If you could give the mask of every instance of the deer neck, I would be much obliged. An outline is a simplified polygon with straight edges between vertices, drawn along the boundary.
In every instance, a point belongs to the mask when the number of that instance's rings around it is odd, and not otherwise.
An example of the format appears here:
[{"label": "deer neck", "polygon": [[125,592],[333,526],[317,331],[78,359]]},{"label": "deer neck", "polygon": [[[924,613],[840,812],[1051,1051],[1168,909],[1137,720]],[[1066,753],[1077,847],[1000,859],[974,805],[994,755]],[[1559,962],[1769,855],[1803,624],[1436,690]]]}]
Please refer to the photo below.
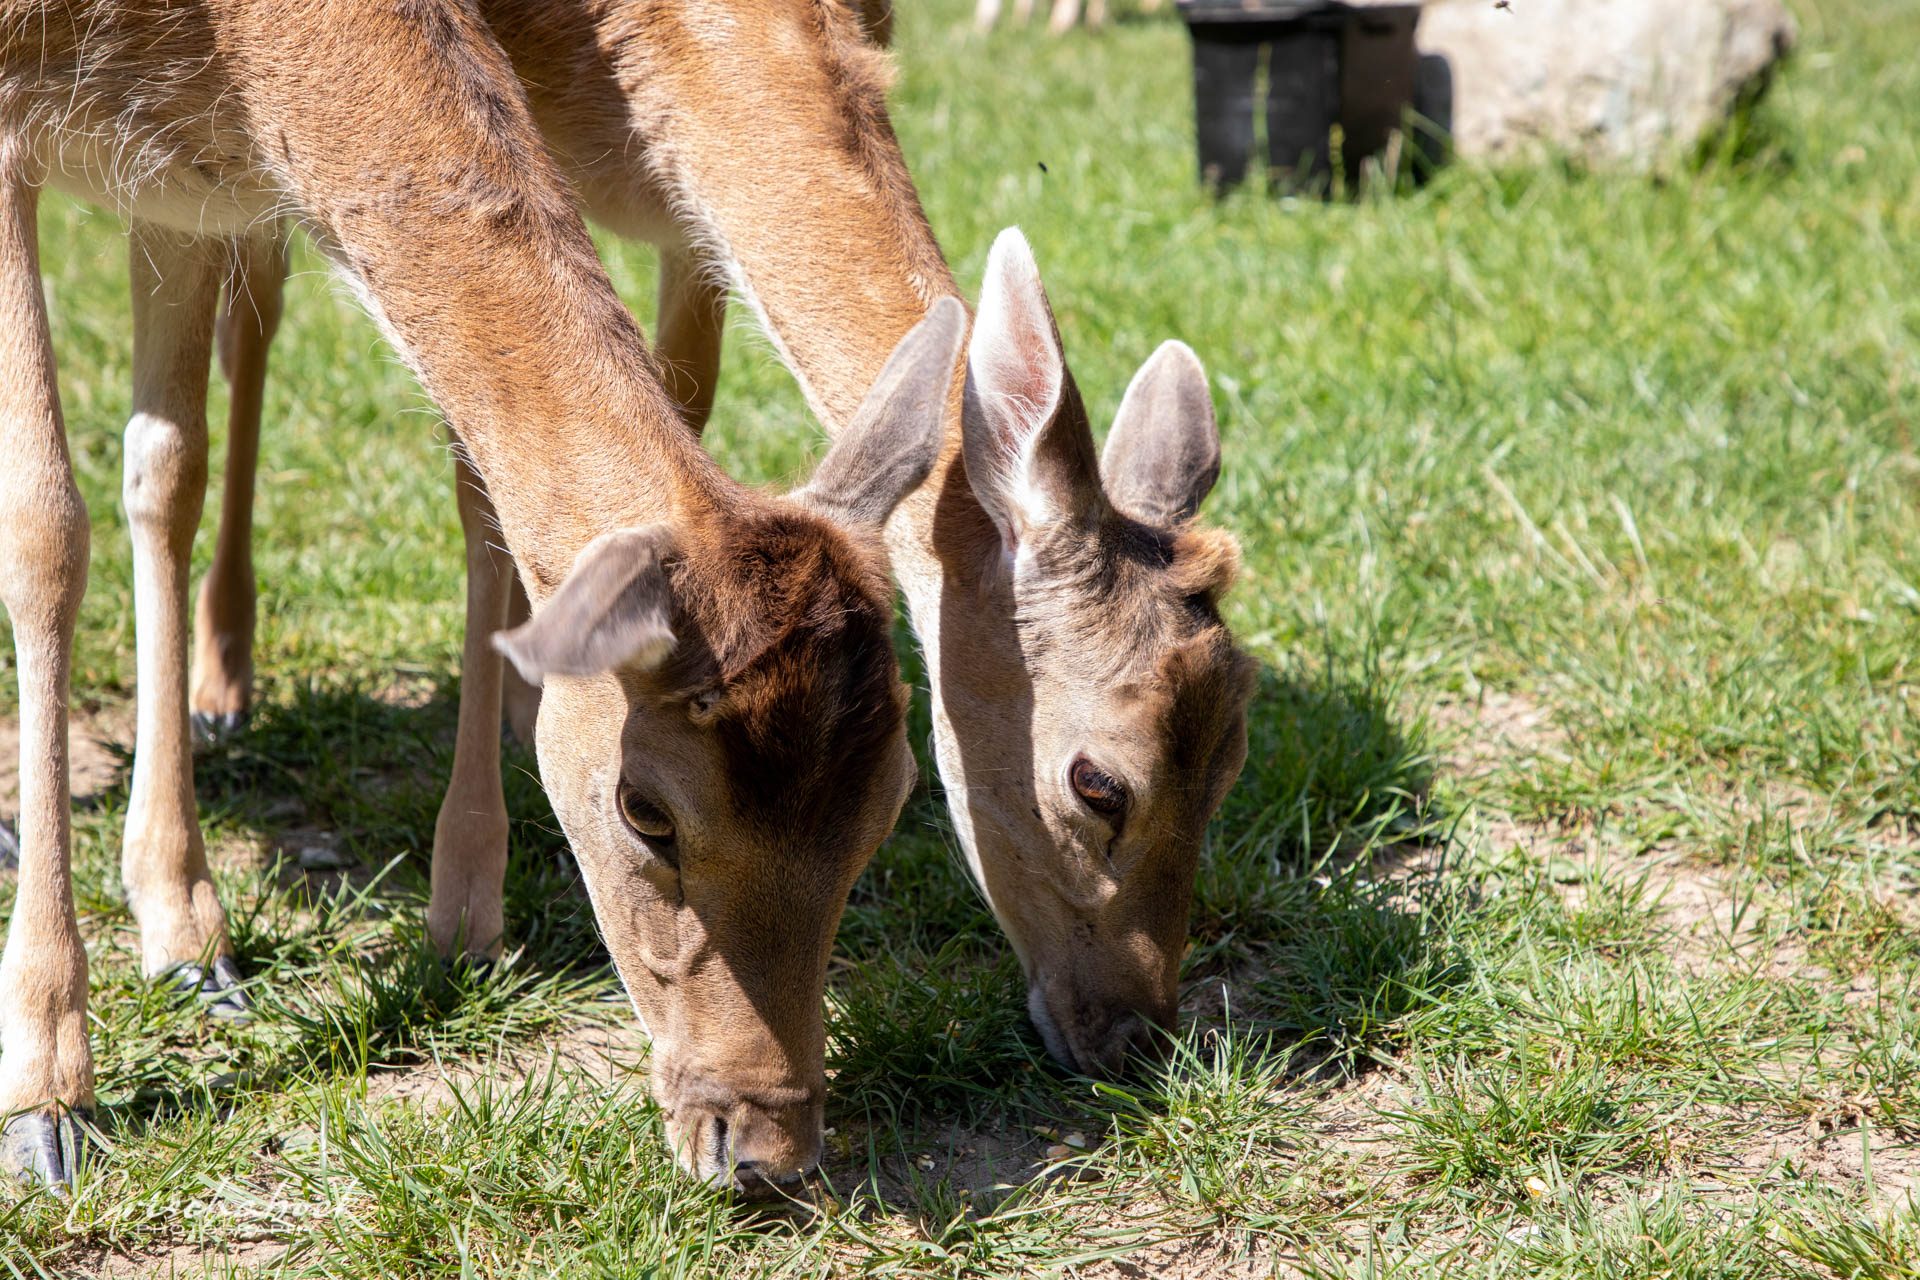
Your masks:
[{"label": "deer neck", "polygon": [[[257,140],[258,162],[299,206],[452,426],[487,486],[505,535],[537,599],[558,583],[583,545],[609,529],[661,520],[697,520],[726,500],[727,483],[676,416],[641,334],[605,274],[565,182],[547,154],[507,63],[487,30],[457,5],[437,10],[450,31],[422,33],[401,16],[367,5],[350,24],[292,24],[293,31],[240,5],[226,7],[253,67],[239,67],[238,89]],[[351,66],[364,77],[355,94],[341,96],[321,81]],[[372,123],[364,118],[367,102],[407,104]],[[323,57],[309,57],[296,42],[339,43]]]},{"label": "deer neck", "polygon": [[558,584],[582,546],[603,531],[661,521],[687,523],[724,501],[725,483],[659,388],[657,372],[636,325],[600,274],[575,269],[540,236],[468,226],[429,246],[433,279],[413,278],[396,287],[383,259],[393,248],[387,235],[360,236],[349,223],[336,222],[337,250],[372,311],[447,420],[483,481],[536,602]]},{"label": "deer neck", "polygon": [[[596,219],[622,231],[660,236],[665,219],[732,267],[734,288],[754,310],[823,426],[835,433],[848,422],[896,343],[938,297],[959,292],[925,216],[886,111],[887,59],[864,42],[838,0],[745,0],[719,29],[697,5],[553,4],[539,0],[483,0],[484,13],[513,60],[542,128]],[[942,586],[978,577],[976,555],[993,527],[966,484],[962,461],[958,381],[949,399],[945,447],[929,480],[897,509],[886,529],[892,563],[932,662]]]}]

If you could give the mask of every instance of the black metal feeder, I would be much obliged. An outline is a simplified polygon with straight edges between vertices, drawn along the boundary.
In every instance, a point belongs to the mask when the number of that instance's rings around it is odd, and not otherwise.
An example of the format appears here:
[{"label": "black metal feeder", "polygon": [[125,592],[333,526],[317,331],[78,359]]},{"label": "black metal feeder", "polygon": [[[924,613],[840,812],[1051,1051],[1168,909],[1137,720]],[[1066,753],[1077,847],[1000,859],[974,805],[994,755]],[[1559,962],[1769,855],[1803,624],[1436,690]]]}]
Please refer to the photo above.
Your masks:
[{"label": "black metal feeder", "polygon": [[1199,161],[1203,182],[1220,191],[1244,181],[1253,149],[1257,74],[1262,50],[1268,51],[1267,140],[1270,181],[1279,189],[1326,193],[1330,187],[1333,124],[1341,125],[1343,167],[1349,190],[1356,189],[1365,160],[1382,154],[1410,108],[1431,123],[1415,131],[1416,171],[1437,165],[1451,114],[1451,78],[1443,58],[1421,58],[1414,43],[1420,4],[1355,5],[1331,0],[1178,0],[1193,42]]}]

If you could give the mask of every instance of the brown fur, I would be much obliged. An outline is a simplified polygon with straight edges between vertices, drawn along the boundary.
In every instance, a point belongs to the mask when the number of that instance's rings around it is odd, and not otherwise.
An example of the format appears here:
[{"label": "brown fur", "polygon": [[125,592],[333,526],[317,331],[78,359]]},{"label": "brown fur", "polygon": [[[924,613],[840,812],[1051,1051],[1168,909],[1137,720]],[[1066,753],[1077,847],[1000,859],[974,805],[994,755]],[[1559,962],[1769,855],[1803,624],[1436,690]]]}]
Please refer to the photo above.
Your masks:
[{"label": "brown fur", "polygon": [[[892,607],[873,530],[848,531],[799,504],[743,491],[719,472],[681,424],[638,329],[614,293],[502,51],[466,0],[11,1],[0,8],[0,454],[0,595],[13,619],[22,675],[22,873],[0,980],[0,1115],[13,1115],[0,1157],[55,1181],[67,1176],[55,1104],[92,1103],[85,986],[68,869],[64,720],[72,629],[84,580],[86,525],[66,458],[35,254],[33,196],[48,181],[117,205],[137,222],[136,408],[128,433],[126,499],[135,537],[142,717],[124,867],[150,974],[205,973],[209,990],[231,1004],[229,942],[199,844],[187,750],[186,565],[205,481],[204,388],[221,274],[278,267],[270,230],[283,214],[297,218],[367,301],[458,434],[471,577],[469,669],[486,665],[485,633],[505,618],[508,566],[485,546],[503,534],[538,609],[604,532],[642,527],[669,531],[683,553],[673,601],[707,645],[710,687],[691,703],[645,664],[549,680],[542,709],[541,772],[585,874],[609,947],[656,1039],[655,1079],[678,1155],[701,1175],[750,1183],[796,1175],[818,1157],[826,952],[848,887],[896,816],[911,771],[888,632]],[[430,923],[437,939],[484,952],[497,945],[505,828],[494,749],[500,695],[497,664],[462,710],[454,789],[440,819]],[[674,867],[642,850],[619,816],[621,787],[642,784],[673,805],[682,857]],[[248,278],[257,324],[224,323],[221,352],[231,374],[257,382],[277,307],[277,281]],[[216,598],[201,613],[227,641],[194,683],[235,708],[228,663],[249,638],[250,613]],[[934,423],[902,437],[883,407],[874,420],[925,454],[916,467],[892,464],[860,507],[885,512],[926,471]],[[960,307],[951,303],[940,341],[915,349],[947,361],[924,375],[945,387],[960,340]],[[832,779],[793,767],[796,746],[859,769]],[[258,396],[236,394],[242,448],[257,434]],[[251,586],[250,570],[230,561],[216,595]]]},{"label": "brown fur", "polygon": [[[961,396],[954,387],[940,464],[886,527],[888,550],[929,662],[938,760],[959,834],[1037,989],[1057,992],[1055,1049],[1087,1069],[1108,1067],[1136,1036],[1125,1027],[1134,1010],[1169,1025],[1177,996],[1178,930],[1157,927],[1147,945],[1122,909],[1136,899],[1109,882],[1106,834],[1093,828],[1063,780],[1074,756],[1097,748],[1130,769],[1145,819],[1121,842],[1142,883],[1177,887],[1142,899],[1139,911],[1184,910],[1206,821],[1238,763],[1248,686],[1216,613],[1238,560],[1231,537],[1184,520],[1158,526],[1108,508],[1089,425],[1065,367],[1058,467],[1100,515],[1093,531],[1076,526],[1035,535],[1034,572],[1008,574],[1001,539],[964,464]],[[712,397],[728,281],[750,296],[813,409],[831,432],[844,429],[898,337],[954,285],[925,217],[884,106],[889,69],[835,0],[485,0],[484,13],[512,58],[543,131],[590,215],[613,230],[664,244],[661,357],[697,431]],[[1150,399],[1145,441],[1211,409],[1203,374],[1190,356],[1165,367],[1187,378],[1186,394]],[[1183,741],[1212,744],[1210,756],[1169,740],[1176,729],[1155,698],[1179,685]],[[1201,810],[1161,801],[1161,794],[1211,798]],[[493,589],[485,574],[470,577],[469,593]]]},{"label": "brown fur", "polygon": [[823,832],[852,819],[859,802],[845,779],[881,773],[905,709],[906,693],[895,674],[891,635],[891,587],[870,558],[848,554],[846,546],[819,537],[813,521],[777,510],[751,519],[749,532],[735,532],[726,547],[694,550],[676,567],[676,596],[695,605],[675,623],[682,642],[662,674],[675,695],[700,704],[698,719],[719,738],[735,810],[767,832]]}]

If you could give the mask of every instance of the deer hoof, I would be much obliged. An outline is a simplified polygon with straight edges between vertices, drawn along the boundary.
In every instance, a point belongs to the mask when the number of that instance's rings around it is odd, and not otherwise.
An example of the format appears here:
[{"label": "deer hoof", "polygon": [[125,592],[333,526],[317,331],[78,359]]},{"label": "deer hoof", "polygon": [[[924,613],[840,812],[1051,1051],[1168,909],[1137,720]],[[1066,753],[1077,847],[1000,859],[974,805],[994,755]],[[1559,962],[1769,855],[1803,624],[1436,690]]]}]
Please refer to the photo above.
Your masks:
[{"label": "deer hoof", "polygon": [[439,959],[448,978],[470,990],[486,985],[494,977],[497,961],[494,956],[460,950],[453,954],[442,954]]},{"label": "deer hoof", "polygon": [[225,1020],[239,1021],[251,1018],[252,1012],[236,962],[229,956],[215,957],[210,969],[194,964],[183,964],[169,971],[165,979],[183,994],[199,999],[207,1016]]},{"label": "deer hoof", "polygon": [[88,1113],[57,1105],[17,1115],[0,1128],[0,1171],[23,1183],[48,1187],[64,1195],[88,1155]]},{"label": "deer hoof", "polygon": [[208,746],[219,743],[237,734],[247,723],[247,712],[239,710],[223,712],[194,711],[191,717],[194,737],[197,745]]}]

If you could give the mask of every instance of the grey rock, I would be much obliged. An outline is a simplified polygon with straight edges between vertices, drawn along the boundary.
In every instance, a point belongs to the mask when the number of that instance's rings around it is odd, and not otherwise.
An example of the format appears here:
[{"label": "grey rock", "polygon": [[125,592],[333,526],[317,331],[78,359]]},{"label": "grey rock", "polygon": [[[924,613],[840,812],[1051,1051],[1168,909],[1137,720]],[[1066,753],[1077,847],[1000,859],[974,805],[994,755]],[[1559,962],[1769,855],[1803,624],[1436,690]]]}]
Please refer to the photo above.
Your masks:
[{"label": "grey rock", "polygon": [[1721,126],[1742,99],[1761,90],[1797,39],[1797,27],[1780,0],[1513,0],[1503,9],[1490,0],[1428,0],[1417,33],[1423,53],[1445,55],[1453,71],[1453,143],[1464,157],[1513,158],[1543,147],[1571,152],[1593,162],[1637,169],[1658,169]]}]

